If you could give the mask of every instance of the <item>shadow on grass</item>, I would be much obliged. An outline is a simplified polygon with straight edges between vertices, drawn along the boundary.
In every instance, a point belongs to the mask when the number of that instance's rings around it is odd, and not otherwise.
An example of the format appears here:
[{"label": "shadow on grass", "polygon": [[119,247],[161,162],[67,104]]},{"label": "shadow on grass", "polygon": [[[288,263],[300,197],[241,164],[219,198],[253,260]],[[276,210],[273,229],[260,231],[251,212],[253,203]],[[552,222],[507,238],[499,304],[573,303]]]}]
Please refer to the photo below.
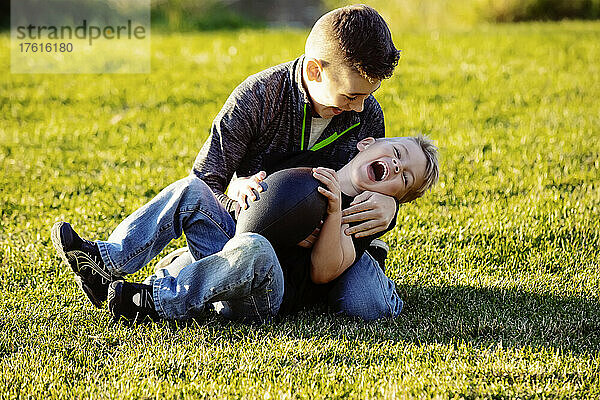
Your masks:
[{"label": "shadow on grass", "polygon": [[[399,342],[421,344],[451,344],[462,341],[481,348],[499,344],[505,347],[521,348],[526,347],[544,347],[581,354],[597,353],[600,349],[600,300],[537,294],[519,290],[477,288],[466,286],[403,286],[399,288],[406,305],[400,316],[394,319],[365,322],[324,313],[320,310],[311,310],[284,317],[269,325],[248,325],[223,321],[218,319],[199,320],[193,323],[207,324],[236,336],[248,334],[258,337],[262,335],[284,336],[291,339],[330,338],[342,338],[346,340],[357,340],[381,345]],[[176,330],[181,327],[181,322],[170,326]]]},{"label": "shadow on grass", "polygon": [[401,316],[396,320],[397,328],[394,334],[406,341],[425,343],[447,343],[451,341],[462,340],[477,345],[487,346],[493,343],[500,343],[504,346],[521,347],[527,346],[536,347],[541,346],[584,353],[597,352],[600,348],[600,302],[596,299],[538,294],[516,289],[500,289],[478,288],[467,286],[407,286],[399,288],[407,305]]}]

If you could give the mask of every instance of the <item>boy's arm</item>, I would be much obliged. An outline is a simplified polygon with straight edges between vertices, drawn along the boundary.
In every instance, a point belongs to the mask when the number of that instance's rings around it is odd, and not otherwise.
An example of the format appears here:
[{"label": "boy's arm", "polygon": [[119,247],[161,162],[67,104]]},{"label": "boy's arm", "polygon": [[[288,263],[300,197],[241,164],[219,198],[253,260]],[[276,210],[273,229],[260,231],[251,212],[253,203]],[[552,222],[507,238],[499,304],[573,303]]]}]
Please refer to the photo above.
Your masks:
[{"label": "boy's arm", "polygon": [[341,222],[342,218],[341,205],[341,192],[335,171],[324,168],[315,168],[313,174],[316,178],[327,186],[327,189],[319,187],[319,192],[328,198],[328,207],[327,211],[328,215],[320,229],[319,236],[311,251],[311,258],[310,275],[311,279],[314,283],[321,284],[329,282],[341,275],[354,261],[355,257],[355,250],[351,237],[344,234],[344,227]]},{"label": "boy's arm", "polygon": [[264,89],[259,82],[247,79],[234,90],[213,122],[210,135],[197,156],[193,168],[194,174],[204,181],[212,189],[220,203],[229,211],[235,211],[235,200],[224,194],[242,158],[246,155],[249,145],[261,129],[263,119],[268,113],[263,109],[267,106],[265,101],[261,99]]},{"label": "boy's arm", "polygon": [[341,212],[337,216],[329,215],[323,225],[318,239],[312,249],[311,256],[310,276],[312,281],[317,284],[322,284],[330,282],[342,274],[348,267],[352,265],[355,259],[355,249],[351,237],[346,235],[343,230],[345,226],[341,224]]}]

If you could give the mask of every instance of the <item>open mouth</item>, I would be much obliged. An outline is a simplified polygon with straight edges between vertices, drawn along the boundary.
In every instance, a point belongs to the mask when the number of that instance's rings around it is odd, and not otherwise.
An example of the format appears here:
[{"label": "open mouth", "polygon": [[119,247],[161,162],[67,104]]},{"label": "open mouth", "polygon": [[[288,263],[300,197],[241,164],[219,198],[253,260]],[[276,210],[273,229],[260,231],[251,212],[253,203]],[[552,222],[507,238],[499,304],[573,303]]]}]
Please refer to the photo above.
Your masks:
[{"label": "open mouth", "polygon": [[373,179],[376,181],[382,181],[386,179],[388,175],[388,168],[386,164],[384,162],[380,161],[374,161],[370,166],[371,169],[373,174]]}]

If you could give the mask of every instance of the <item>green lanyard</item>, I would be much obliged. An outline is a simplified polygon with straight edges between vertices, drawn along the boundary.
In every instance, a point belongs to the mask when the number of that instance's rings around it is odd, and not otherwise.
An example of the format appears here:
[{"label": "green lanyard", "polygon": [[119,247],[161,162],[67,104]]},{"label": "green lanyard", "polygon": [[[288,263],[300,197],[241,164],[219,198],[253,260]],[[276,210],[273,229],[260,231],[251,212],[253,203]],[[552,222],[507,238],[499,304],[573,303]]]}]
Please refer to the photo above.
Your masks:
[{"label": "green lanyard", "polygon": [[[358,122],[343,131],[339,134],[336,132],[328,137],[314,144],[309,150],[316,151],[328,145],[336,140],[347,132],[361,124]],[[301,150],[304,150],[304,143],[306,122],[307,110],[307,105],[305,102],[304,107],[304,116],[302,125],[301,144]]]}]

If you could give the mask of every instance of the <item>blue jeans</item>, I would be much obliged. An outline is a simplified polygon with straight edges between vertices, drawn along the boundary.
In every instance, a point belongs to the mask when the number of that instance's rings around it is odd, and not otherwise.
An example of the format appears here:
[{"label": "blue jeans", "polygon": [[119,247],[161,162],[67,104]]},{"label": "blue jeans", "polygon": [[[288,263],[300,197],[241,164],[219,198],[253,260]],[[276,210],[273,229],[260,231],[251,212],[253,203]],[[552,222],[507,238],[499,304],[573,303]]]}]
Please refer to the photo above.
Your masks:
[{"label": "blue jeans", "polygon": [[166,187],[156,197],[129,216],[119,225],[106,241],[97,241],[104,264],[115,274],[123,275],[135,273],[161,252],[172,239],[180,237],[184,231],[189,248],[195,261],[184,268],[174,277],[165,272],[151,278],[156,309],[160,316],[167,319],[185,319],[204,310],[206,305],[220,302],[219,312],[229,319],[267,321],[278,312],[283,296],[283,273],[274,251],[269,242],[258,234],[246,234],[233,237],[235,232],[235,222],[227,211],[221,206],[208,186],[195,176],[189,176]]},{"label": "blue jeans", "polygon": [[[167,271],[151,278],[157,311],[161,317],[169,319],[185,319],[202,310],[209,304],[220,303],[218,311],[227,318],[234,319],[266,321],[277,314],[283,298],[283,273],[274,251],[269,242],[260,235],[250,234],[235,236],[235,221],[217,200],[209,187],[193,174],[168,186],[153,199],[125,219],[115,230],[106,241],[97,241],[104,264],[115,274],[124,275],[137,272],[164,249],[170,241],[185,232],[189,249],[195,261],[184,268],[174,277]],[[386,277],[371,256],[366,253],[359,260],[335,281],[329,294],[329,304],[335,312],[369,320],[396,316],[402,308],[402,302],[395,293],[393,282]]]},{"label": "blue jeans", "polygon": [[328,306],[334,313],[361,318],[367,321],[398,316],[403,308],[403,303],[395,289],[395,283],[386,276],[375,259],[366,251],[360,258],[339,277],[328,285],[326,299]]}]

